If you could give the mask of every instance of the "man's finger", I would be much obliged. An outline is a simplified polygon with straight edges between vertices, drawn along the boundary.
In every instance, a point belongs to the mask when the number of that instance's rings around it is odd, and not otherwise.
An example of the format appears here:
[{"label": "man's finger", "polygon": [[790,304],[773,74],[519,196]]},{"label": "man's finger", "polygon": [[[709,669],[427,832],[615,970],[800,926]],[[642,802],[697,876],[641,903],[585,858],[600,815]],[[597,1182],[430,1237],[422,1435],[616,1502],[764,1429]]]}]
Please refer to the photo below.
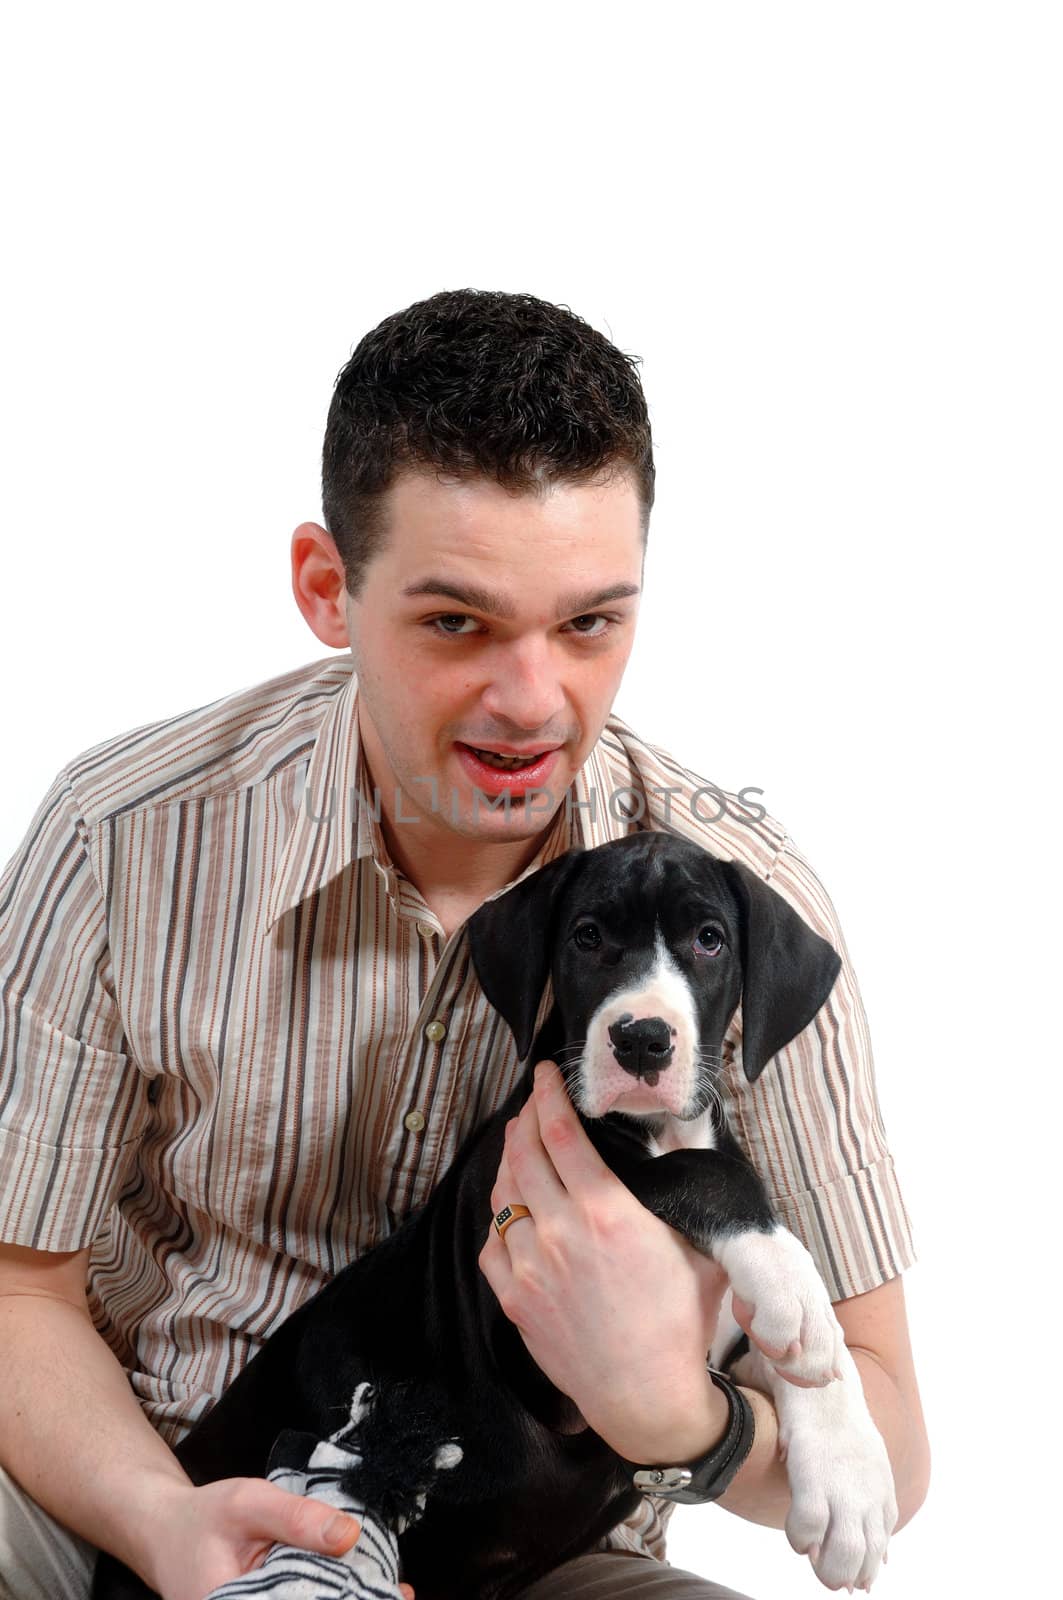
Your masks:
[{"label": "man's finger", "polygon": [[735,1294],[732,1299],[732,1308],[735,1319],[753,1344],[772,1361],[782,1360],[791,1352],[792,1346],[785,1349],[776,1348],[767,1344],[753,1332],[752,1324],[755,1313],[755,1308]]},{"label": "man's finger", "polygon": [[361,1532],[361,1524],[356,1518],[311,1497],[302,1496],[263,1481],[262,1488],[269,1495],[264,1501],[261,1531],[281,1543],[324,1554],[345,1554],[356,1542]]},{"label": "man's finger", "polygon": [[732,1295],[732,1308],[734,1317],[747,1336],[751,1337],[750,1328],[754,1312],[753,1308],[736,1294]]},{"label": "man's finger", "polygon": [[507,1137],[500,1160],[498,1169],[491,1193],[492,1212],[495,1216],[505,1205],[524,1204],[528,1203],[515,1174],[509,1158],[509,1142]]},{"label": "man's finger", "polygon": [[535,1066],[533,1095],[541,1141],[563,1185],[570,1193],[578,1194],[622,1183],[601,1158],[583,1127],[565,1086],[562,1075],[554,1061],[542,1061]]},{"label": "man's finger", "polygon": [[492,1221],[487,1239],[478,1256],[478,1264],[481,1272],[495,1296],[500,1303],[508,1293],[514,1275],[513,1266],[507,1246],[507,1242],[499,1237]]},{"label": "man's finger", "polygon": [[551,1155],[545,1146],[540,1129],[540,1111],[534,1096],[529,1099],[519,1117],[507,1125],[503,1155],[493,1193],[497,1198],[496,1212],[503,1205],[519,1202],[527,1205],[534,1217],[545,1220],[567,1202],[565,1187],[556,1169]]},{"label": "man's finger", "polygon": [[[505,1206],[528,1205],[534,1217],[534,1211],[529,1202],[509,1163],[507,1147],[503,1152],[491,1198],[493,1214],[497,1215]],[[492,1219],[488,1242],[495,1239],[500,1247],[496,1254],[499,1263],[509,1264],[516,1259],[522,1247],[527,1248],[530,1242],[527,1238],[514,1245],[512,1231],[507,1231],[504,1239],[500,1237]],[[526,1235],[529,1231],[530,1218],[519,1216],[509,1225],[509,1229],[523,1230]],[[491,1282],[496,1294],[501,1286]],[[507,1271],[504,1277],[508,1285],[510,1275]],[[555,1178],[552,1183],[557,1187]]]},{"label": "man's finger", "polygon": [[812,1381],[785,1371],[778,1363],[785,1360],[794,1347],[785,1351],[767,1345],[757,1338],[752,1331],[752,1321],[755,1313],[753,1307],[738,1296],[732,1295],[732,1308],[735,1319],[754,1345],[771,1361],[778,1375],[795,1387],[802,1388],[824,1387],[830,1379],[823,1381]]}]

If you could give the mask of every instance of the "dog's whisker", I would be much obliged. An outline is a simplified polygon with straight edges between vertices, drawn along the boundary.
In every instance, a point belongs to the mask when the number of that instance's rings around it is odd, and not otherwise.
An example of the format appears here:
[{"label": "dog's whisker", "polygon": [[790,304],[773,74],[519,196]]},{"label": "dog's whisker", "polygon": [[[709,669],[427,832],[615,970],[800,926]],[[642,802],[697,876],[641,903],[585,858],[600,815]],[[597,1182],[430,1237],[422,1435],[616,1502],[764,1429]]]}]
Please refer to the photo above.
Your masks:
[{"label": "dog's whisker", "polygon": [[564,1070],[571,1067],[582,1058],[583,1052],[582,1047],[573,1051],[569,1051],[562,1053],[558,1053],[555,1059],[559,1069]]},{"label": "dog's whisker", "polygon": [[578,1065],[582,1058],[585,1041],[581,1041],[578,1045],[569,1047],[562,1051],[557,1052],[554,1059],[563,1075],[567,1074]]},{"label": "dog's whisker", "polygon": [[560,1069],[566,1089],[570,1089],[571,1085],[578,1077],[579,1060],[577,1059],[566,1065],[562,1065]]},{"label": "dog's whisker", "polygon": [[555,1053],[555,1060],[559,1061],[567,1055],[572,1055],[581,1053],[586,1043],[586,1039],[580,1039],[572,1042],[566,1045],[560,1050]]},{"label": "dog's whisker", "polygon": [[582,1052],[574,1056],[559,1060],[556,1065],[563,1075],[567,1075],[576,1069],[579,1065],[582,1058]]}]

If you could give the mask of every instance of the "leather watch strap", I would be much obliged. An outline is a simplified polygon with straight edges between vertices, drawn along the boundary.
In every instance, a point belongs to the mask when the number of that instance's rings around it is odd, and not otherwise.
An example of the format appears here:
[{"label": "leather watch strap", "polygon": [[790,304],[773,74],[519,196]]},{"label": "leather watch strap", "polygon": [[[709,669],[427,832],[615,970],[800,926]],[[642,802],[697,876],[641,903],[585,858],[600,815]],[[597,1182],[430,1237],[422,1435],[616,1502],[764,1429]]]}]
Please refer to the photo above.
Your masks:
[{"label": "leather watch strap", "polygon": [[642,1466],[626,1461],[632,1473],[635,1486],[645,1493],[686,1504],[697,1504],[713,1501],[724,1493],[748,1455],[754,1439],[754,1419],[752,1409],[744,1395],[725,1375],[713,1368],[706,1367],[713,1383],[726,1394],[729,1402],[729,1424],[723,1439],[702,1458],[684,1465],[670,1466]]}]

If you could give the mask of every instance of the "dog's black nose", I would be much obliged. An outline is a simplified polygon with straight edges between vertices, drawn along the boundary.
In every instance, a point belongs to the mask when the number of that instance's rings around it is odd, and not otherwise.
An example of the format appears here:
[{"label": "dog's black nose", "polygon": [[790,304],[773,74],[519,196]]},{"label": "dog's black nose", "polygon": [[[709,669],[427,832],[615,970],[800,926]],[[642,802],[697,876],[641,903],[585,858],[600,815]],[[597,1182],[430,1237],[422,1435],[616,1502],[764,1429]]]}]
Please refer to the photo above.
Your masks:
[{"label": "dog's black nose", "polygon": [[638,1078],[644,1078],[649,1086],[656,1086],[659,1072],[670,1065],[674,1051],[672,1040],[675,1030],[661,1017],[653,1017],[634,1020],[630,1013],[626,1013],[608,1028],[609,1038],[617,1061],[625,1070]]}]

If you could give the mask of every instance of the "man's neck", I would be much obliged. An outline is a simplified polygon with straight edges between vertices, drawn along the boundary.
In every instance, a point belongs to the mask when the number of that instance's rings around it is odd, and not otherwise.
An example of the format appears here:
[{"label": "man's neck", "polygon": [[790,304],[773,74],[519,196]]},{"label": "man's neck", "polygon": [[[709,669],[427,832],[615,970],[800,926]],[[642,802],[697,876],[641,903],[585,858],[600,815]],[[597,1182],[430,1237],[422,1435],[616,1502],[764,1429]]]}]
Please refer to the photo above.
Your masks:
[{"label": "man's neck", "polygon": [[541,850],[558,823],[559,812],[555,814],[540,833],[532,838],[497,844],[466,838],[451,831],[444,838],[412,840],[413,828],[394,826],[383,803],[381,809],[381,828],[387,848],[394,863],[417,888],[429,906],[437,910],[440,905],[469,902],[477,904],[519,876]]}]

